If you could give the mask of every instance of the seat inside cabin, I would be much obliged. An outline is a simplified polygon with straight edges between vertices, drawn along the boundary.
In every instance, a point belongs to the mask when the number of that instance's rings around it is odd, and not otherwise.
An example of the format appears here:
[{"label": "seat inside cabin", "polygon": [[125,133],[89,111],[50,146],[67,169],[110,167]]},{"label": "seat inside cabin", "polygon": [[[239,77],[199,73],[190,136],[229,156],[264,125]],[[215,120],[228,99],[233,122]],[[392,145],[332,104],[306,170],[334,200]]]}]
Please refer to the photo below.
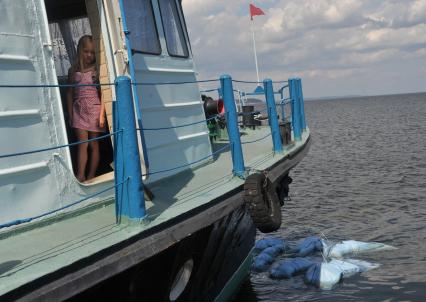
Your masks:
[{"label": "seat inside cabin", "polygon": [[[50,35],[51,36],[55,68],[59,84],[68,84],[68,71],[76,56],[78,40],[84,35],[92,35],[95,46],[96,66],[99,73],[99,79],[100,83],[107,83],[111,82],[107,64],[105,50],[102,36],[100,19],[96,0],[45,0],[45,4],[48,18]],[[89,180],[87,184],[94,183],[112,178],[112,165],[113,159],[112,138],[107,138],[99,141],[100,153],[100,162],[95,179]],[[104,103],[107,117],[107,132],[112,132],[112,88],[109,86],[101,86],[101,98]],[[68,87],[61,87],[60,92],[66,127],[68,138],[68,142],[72,143],[77,141],[74,130],[69,124],[66,95]],[[74,172],[76,174],[77,164],[77,147],[71,147],[70,149]]]}]

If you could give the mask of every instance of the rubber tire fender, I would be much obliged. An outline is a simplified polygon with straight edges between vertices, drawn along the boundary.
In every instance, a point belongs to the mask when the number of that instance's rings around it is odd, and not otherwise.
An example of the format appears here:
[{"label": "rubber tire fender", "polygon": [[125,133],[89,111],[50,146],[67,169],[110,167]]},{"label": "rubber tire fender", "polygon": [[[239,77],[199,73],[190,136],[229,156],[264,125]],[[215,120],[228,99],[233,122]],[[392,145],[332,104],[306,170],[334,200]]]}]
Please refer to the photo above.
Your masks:
[{"label": "rubber tire fender", "polygon": [[280,229],[282,217],[280,203],[276,192],[272,189],[272,185],[269,179],[262,173],[255,173],[248,176],[244,184],[244,200],[248,206],[251,217],[256,227],[263,233],[269,233]]}]

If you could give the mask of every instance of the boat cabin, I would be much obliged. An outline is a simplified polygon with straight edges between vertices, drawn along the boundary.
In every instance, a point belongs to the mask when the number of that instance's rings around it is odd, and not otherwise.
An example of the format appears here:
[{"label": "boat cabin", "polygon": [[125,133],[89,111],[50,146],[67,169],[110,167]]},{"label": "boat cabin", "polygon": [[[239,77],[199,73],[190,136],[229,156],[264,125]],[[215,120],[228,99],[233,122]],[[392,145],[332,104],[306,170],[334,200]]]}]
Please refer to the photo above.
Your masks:
[{"label": "boat cabin", "polygon": [[[204,122],[179,128],[172,127],[205,119],[198,83],[182,85],[162,85],[157,83],[195,81],[195,74],[190,44],[180,0],[1,0],[2,17],[0,23],[0,84],[30,85],[24,88],[0,88],[0,135],[4,141],[0,146],[0,154],[8,154],[68,144],[76,142],[74,131],[69,125],[66,98],[67,87],[61,86],[68,83],[68,71],[76,55],[76,46],[80,37],[87,34],[92,35],[95,43],[96,64],[101,85],[101,97],[106,109],[108,132],[112,132],[112,104],[115,99],[114,80],[121,75],[128,75],[133,83],[133,95],[144,181],[148,183],[179,173],[183,168],[147,176],[152,171],[161,171],[170,167],[183,166],[212,153],[207,126]],[[77,146],[0,159],[0,195],[2,199],[2,222],[21,217],[33,216],[62,206],[70,200],[87,195],[113,183],[113,145],[111,137],[101,141],[101,161],[96,178],[81,184],[75,178]],[[108,194],[113,198],[113,191]]]}]

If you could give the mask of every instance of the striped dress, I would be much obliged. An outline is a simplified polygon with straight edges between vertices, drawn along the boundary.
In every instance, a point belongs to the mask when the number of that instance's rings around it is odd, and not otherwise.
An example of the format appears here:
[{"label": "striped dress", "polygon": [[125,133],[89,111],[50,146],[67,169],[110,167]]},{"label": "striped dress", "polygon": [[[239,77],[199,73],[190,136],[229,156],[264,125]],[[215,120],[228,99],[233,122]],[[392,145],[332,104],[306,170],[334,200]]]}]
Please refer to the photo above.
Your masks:
[{"label": "striped dress", "polygon": [[[99,127],[99,121],[101,106],[101,102],[99,97],[98,88],[94,86],[82,86],[80,87],[75,87],[74,92],[73,113],[72,126],[75,128],[85,130],[92,132],[105,132],[105,127]],[[85,72],[76,72],[74,76],[74,84],[93,84],[94,72],[90,70]]]}]

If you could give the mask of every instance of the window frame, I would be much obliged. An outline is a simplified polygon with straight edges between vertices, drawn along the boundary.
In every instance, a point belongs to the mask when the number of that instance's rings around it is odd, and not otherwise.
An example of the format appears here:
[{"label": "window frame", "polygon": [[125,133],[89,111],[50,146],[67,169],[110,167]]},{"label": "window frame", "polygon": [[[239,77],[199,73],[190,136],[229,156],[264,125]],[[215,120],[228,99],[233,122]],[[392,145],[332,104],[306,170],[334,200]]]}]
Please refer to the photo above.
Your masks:
[{"label": "window frame", "polygon": [[[131,44],[132,47],[131,48],[132,54],[136,53],[153,55],[160,56],[162,53],[163,52],[159,35],[158,29],[157,22],[154,9],[153,6],[152,0],[150,0],[148,1],[150,5],[151,11],[153,18],[153,22],[155,30],[155,32],[158,44],[158,52],[152,52],[135,49],[133,44],[129,36],[129,39],[132,45]],[[127,20],[128,19],[126,15],[126,20],[127,26],[127,28],[129,24]],[[126,14],[126,7],[124,7],[125,11],[124,10],[124,14]],[[130,31],[130,36],[131,34],[131,29]]]},{"label": "window frame", "polygon": [[179,0],[178,4],[179,8],[179,12],[180,18],[181,18],[183,22],[183,26],[185,33],[185,34],[189,48],[190,55],[192,56],[192,47],[187,27],[186,20],[185,16],[183,12],[182,2],[183,1]]},{"label": "window frame", "polygon": [[189,44],[185,33],[185,29],[183,26],[183,24],[181,16],[182,13],[179,7],[182,7],[177,5],[176,0],[172,0],[176,8],[177,14],[178,19],[183,38],[186,51],[186,55],[181,55],[171,54],[168,43],[166,33],[164,20],[161,7],[161,2],[162,1],[158,0],[158,4],[160,16],[161,18],[161,22],[163,29],[164,37],[166,45],[168,55],[172,57],[185,58],[189,58],[190,56],[190,49],[188,44]]}]

